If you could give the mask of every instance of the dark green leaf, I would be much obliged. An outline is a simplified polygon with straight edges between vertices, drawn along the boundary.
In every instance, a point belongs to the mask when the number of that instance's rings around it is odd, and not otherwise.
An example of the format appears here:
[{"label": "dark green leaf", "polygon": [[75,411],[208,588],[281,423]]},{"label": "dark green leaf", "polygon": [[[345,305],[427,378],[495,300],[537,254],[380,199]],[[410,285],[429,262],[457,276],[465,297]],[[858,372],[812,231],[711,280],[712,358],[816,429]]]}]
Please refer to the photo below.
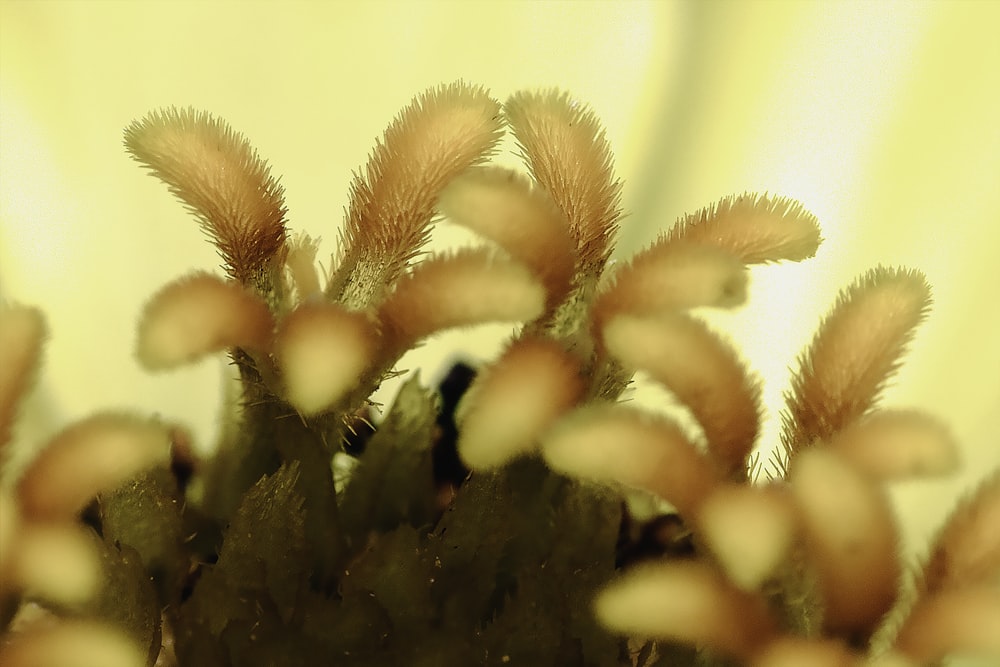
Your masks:
[{"label": "dark green leaf", "polygon": [[[297,488],[299,464],[282,465],[274,475],[264,477],[246,493],[225,535],[217,565],[207,568],[184,609],[188,625],[202,626],[216,636],[234,619],[243,619],[251,622],[274,622],[271,617],[287,622],[294,614],[297,601],[305,587],[309,573],[306,568],[303,510],[303,499]],[[195,637],[200,630],[185,627],[188,636]]]},{"label": "dark green leaf", "polygon": [[307,595],[302,604],[302,630],[305,635],[323,646],[326,655],[338,660],[352,656],[376,656],[391,632],[391,623],[384,609],[375,599],[374,594],[367,590],[343,591],[343,598],[329,598],[315,594]]},{"label": "dark green leaf", "polygon": [[102,530],[107,541],[127,545],[136,550],[147,572],[153,579],[163,604],[179,602],[180,584],[187,571],[189,561],[183,548],[181,508],[176,483],[170,471],[165,468],[157,468],[127,482],[115,490],[99,497]]},{"label": "dark green leaf", "polygon": [[380,535],[352,564],[341,580],[345,597],[361,595],[367,592],[385,610],[394,630],[394,636],[405,635],[415,641],[425,639],[435,613],[431,597],[431,590],[435,576],[432,563],[415,530],[408,526],[401,526],[391,532]]},{"label": "dark green leaf", "polygon": [[262,478],[246,495],[225,535],[216,570],[222,573],[231,584],[237,584],[243,588],[265,591],[278,607],[280,615],[287,621],[291,616],[296,601],[305,582],[303,569],[306,551],[304,528],[303,498],[297,487],[300,467],[297,462],[283,465],[274,475]]},{"label": "dark green leaf", "polygon": [[109,622],[121,628],[141,646],[149,648],[149,664],[152,665],[159,652],[161,643],[161,606],[152,582],[146,572],[139,553],[128,545],[117,545],[94,536],[101,559],[104,582],[99,592],[89,603],[83,613]]},{"label": "dark green leaf", "polygon": [[431,447],[436,416],[435,401],[429,392],[420,385],[418,376],[414,376],[402,386],[388,414],[366,445],[344,493],[340,506],[343,525],[349,540],[355,548],[363,546],[370,532],[386,532],[401,524],[429,528],[436,513],[436,493],[433,476]]}]

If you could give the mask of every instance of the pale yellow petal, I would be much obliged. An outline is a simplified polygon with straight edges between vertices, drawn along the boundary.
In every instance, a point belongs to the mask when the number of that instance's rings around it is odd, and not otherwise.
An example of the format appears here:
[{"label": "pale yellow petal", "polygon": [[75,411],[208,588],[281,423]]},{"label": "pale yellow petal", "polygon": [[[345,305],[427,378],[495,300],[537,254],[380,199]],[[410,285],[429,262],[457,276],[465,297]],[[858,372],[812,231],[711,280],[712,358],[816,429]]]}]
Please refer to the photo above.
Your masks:
[{"label": "pale yellow petal", "polygon": [[184,109],[169,108],[155,111],[130,125],[125,132],[125,144],[129,153],[169,187],[171,191],[194,213],[219,248],[230,274],[244,285],[254,282],[267,270],[272,259],[281,259],[286,237],[283,189],[246,138],[232,130],[225,121],[190,108]]},{"label": "pale yellow petal", "polygon": [[553,308],[567,295],[575,268],[575,246],[569,234],[567,218],[555,205],[548,193],[514,171],[494,167],[472,168],[455,179],[442,194],[439,207],[451,221],[464,226],[496,242],[516,259],[525,263],[547,288],[549,309]]},{"label": "pale yellow petal", "polygon": [[750,487],[743,485],[728,485],[713,492],[705,502],[697,519],[700,534],[731,580],[742,590],[755,590],[769,577],[788,554],[794,536],[795,518],[793,506],[784,494],[775,489]]},{"label": "pale yellow petal", "polygon": [[815,448],[801,453],[794,459],[790,473],[791,492],[797,507],[809,555],[818,575],[824,603],[824,623],[830,630],[869,634],[897,599],[900,573],[897,532],[889,503],[881,488],[834,453],[824,449]]},{"label": "pale yellow petal", "polygon": [[620,213],[621,182],[614,175],[610,146],[598,119],[589,108],[562,92],[550,90],[541,92],[519,92],[507,100],[504,109],[523,156],[534,177],[552,196],[569,221],[571,233],[575,238],[581,274],[590,278],[598,277],[610,255]]},{"label": "pale yellow petal", "polygon": [[900,631],[895,643],[896,649],[921,664],[932,664],[951,654],[976,655],[1000,660],[1000,592],[995,588],[971,587],[948,591],[923,599],[911,612]]},{"label": "pale yellow petal", "polygon": [[302,305],[281,321],[275,340],[275,356],[282,374],[289,402],[304,415],[312,415],[332,407],[358,384],[364,372],[373,364],[379,342],[378,331],[365,314],[348,311],[340,306],[323,302],[312,302]]},{"label": "pale yellow petal", "polygon": [[796,637],[784,637],[769,644],[752,662],[752,667],[863,667],[862,659],[854,654],[841,641],[826,639],[807,639]]},{"label": "pale yellow petal", "polygon": [[959,466],[958,447],[941,421],[926,414],[914,411],[889,410],[875,412],[853,424],[832,439],[830,446],[857,468],[874,477],[886,479],[941,475],[955,472]]},{"label": "pale yellow petal", "polygon": [[956,509],[949,518],[932,545],[930,557],[924,569],[923,587],[926,591],[935,592],[963,586],[1000,583],[1000,471],[996,471],[985,479]]},{"label": "pale yellow petal", "polygon": [[145,307],[140,320],[138,332],[137,355],[141,363],[149,370],[166,369],[194,361],[208,354],[236,347],[266,352],[270,347],[274,325],[273,317],[262,299],[236,283],[228,282],[206,273],[195,273],[172,282],[156,293]]},{"label": "pale yellow petal", "polygon": [[147,663],[146,651],[141,650],[122,630],[92,621],[82,620],[64,620],[57,624],[15,634],[0,645],[0,664],[11,667],[145,667]]},{"label": "pale yellow petal", "polygon": [[585,390],[580,361],[555,341],[532,337],[520,339],[511,345],[497,361],[479,374],[463,402],[458,449],[463,460],[472,470],[496,467],[533,449],[539,436],[560,416],[579,401]]},{"label": "pale yellow petal", "polygon": [[746,478],[746,460],[755,443],[760,426],[759,383],[750,377],[734,349],[699,321],[681,313],[666,313],[656,318],[616,317],[603,328],[604,341],[610,353],[622,362],[626,368],[648,372],[655,380],[661,383],[689,408],[702,427],[706,437],[708,450],[724,476],[737,481]]},{"label": "pale yellow petal", "polygon": [[78,605],[86,601],[97,592],[103,580],[100,559],[94,547],[94,538],[86,533],[91,529],[67,523],[30,523],[25,526],[18,538],[17,577],[23,592],[33,598],[71,606]]},{"label": "pale yellow petal", "polygon": [[746,263],[758,263],[782,260],[796,261],[812,257],[820,244],[820,231],[817,219],[798,202],[782,197],[752,194],[725,197],[715,204],[683,217],[668,233],[669,242],[694,242],[715,245],[733,254]]},{"label": "pale yellow petal", "polygon": [[911,270],[880,267],[869,271],[842,292],[808,348],[799,358],[799,371],[794,375],[783,418],[781,455],[786,458],[802,447],[808,446],[819,440],[827,440],[875,405],[883,388],[898,367],[903,353],[917,326],[924,318],[930,305],[930,289],[922,274]]},{"label": "pale yellow petal", "polygon": [[426,240],[438,196],[450,180],[467,168],[482,161],[492,150],[501,137],[503,124],[499,102],[491,98],[484,88],[460,81],[426,90],[401,111],[378,142],[365,169],[356,174],[351,186],[351,200],[341,241],[341,249],[326,293],[353,310],[362,310],[376,304],[402,273]]},{"label": "pale yellow petal", "polygon": [[434,257],[421,263],[402,279],[379,309],[379,318],[389,351],[402,353],[427,336],[444,329],[493,322],[534,320],[545,311],[545,290],[523,265],[497,257],[488,249],[475,249]]},{"label": "pale yellow petal", "polygon": [[689,518],[695,517],[703,501],[719,482],[717,474],[709,462],[688,439],[677,425],[665,418],[620,405],[595,405],[581,409],[557,423],[543,438],[542,453],[547,463],[555,470],[567,475],[604,483],[615,483],[650,491],[674,505],[681,514]]},{"label": "pale yellow petal", "polygon": [[127,414],[113,413],[100,413],[75,423],[56,435],[26,469],[16,486],[22,512],[30,518],[73,518],[95,495],[115,487],[127,479],[151,467],[168,460],[170,447],[168,432],[163,425]]},{"label": "pale yellow petal", "polygon": [[734,255],[708,245],[657,242],[637,255],[615,272],[610,282],[597,297],[593,310],[595,321],[604,322],[618,314],[651,316],[682,309],[701,306],[732,307],[740,305],[746,300],[747,278],[745,267]]},{"label": "pale yellow petal", "polygon": [[666,639],[709,648],[735,656],[747,658],[774,636],[774,625],[761,599],[747,594],[729,585],[709,566],[701,561],[647,564],[635,568],[610,584],[595,599],[595,613],[600,622],[614,632],[631,636]]}]

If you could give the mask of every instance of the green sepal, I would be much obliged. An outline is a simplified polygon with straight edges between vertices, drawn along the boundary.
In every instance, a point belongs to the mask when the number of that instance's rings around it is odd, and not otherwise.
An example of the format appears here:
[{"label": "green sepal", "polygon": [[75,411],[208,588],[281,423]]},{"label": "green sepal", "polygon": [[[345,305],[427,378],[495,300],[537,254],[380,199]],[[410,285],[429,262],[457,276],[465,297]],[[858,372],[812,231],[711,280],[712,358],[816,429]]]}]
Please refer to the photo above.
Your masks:
[{"label": "green sepal", "polygon": [[421,386],[419,376],[415,375],[402,385],[386,417],[368,442],[345,489],[340,503],[341,521],[350,544],[356,548],[363,546],[371,532],[386,532],[402,524],[430,529],[437,513],[431,448],[436,416],[436,403],[431,393]]},{"label": "green sepal", "polygon": [[[544,490],[533,499],[540,503],[531,513],[543,512],[542,502],[547,502],[551,512],[546,521],[532,522],[524,527],[528,537],[521,542],[516,538],[508,547],[508,555],[501,563],[501,568],[510,568],[513,572],[500,571],[498,575],[513,579],[513,584],[506,589],[504,601],[494,621],[484,629],[484,641],[491,655],[508,655],[512,664],[562,665],[567,664],[597,667],[616,664],[621,653],[621,640],[599,626],[593,616],[592,601],[596,589],[610,579],[614,572],[614,547],[621,515],[620,501],[603,489],[573,481],[548,473],[552,477],[539,487]],[[530,497],[524,486],[532,477],[526,467],[517,475],[510,481],[523,498]]]},{"label": "green sepal", "polygon": [[138,553],[147,574],[152,578],[163,604],[178,604],[181,583],[188,570],[189,560],[183,547],[184,538],[179,493],[175,479],[167,468],[156,468],[124,483],[117,489],[98,497],[102,531],[106,541],[130,546]]},{"label": "green sepal", "polygon": [[245,496],[225,535],[216,570],[230,582],[249,589],[266,591],[276,605],[283,620],[290,620],[296,602],[305,583],[302,568],[306,553],[304,522],[304,499],[298,488],[300,466],[297,461],[282,465],[273,475],[263,477]]},{"label": "green sepal", "polygon": [[[229,527],[225,532],[218,562],[213,566],[207,566],[191,597],[184,605],[184,617],[218,635],[232,619],[244,619],[254,623],[272,616],[282,622],[289,622],[295,613],[297,602],[307,583],[308,573],[303,567],[307,552],[304,531],[304,500],[298,489],[299,463],[283,464],[272,476],[264,476],[245,495]],[[198,632],[189,630],[193,637]]]},{"label": "green sepal", "polygon": [[433,564],[416,530],[409,526],[400,526],[391,532],[382,534],[373,540],[372,544],[353,561],[341,580],[342,592],[346,599],[368,594],[384,609],[393,628],[393,640],[421,641],[425,639],[436,614],[431,595],[435,579]]},{"label": "green sepal", "polygon": [[325,647],[324,655],[336,658],[335,665],[350,657],[367,656],[374,662],[391,634],[392,626],[386,611],[375,599],[374,595],[366,590],[342,591],[342,596],[333,598],[313,593],[306,594],[302,602],[302,630],[305,635]]},{"label": "green sepal", "polygon": [[614,550],[621,514],[620,500],[601,488],[571,481],[548,470],[540,461],[524,458],[497,472],[474,474],[459,491],[453,503],[440,522],[433,539],[443,626],[453,631],[482,632],[481,644],[492,665],[495,657],[507,655],[511,664],[559,665],[563,664],[614,665],[621,648],[620,640],[599,627],[592,617],[591,602],[594,590],[614,573]]},{"label": "green sepal", "polygon": [[219,639],[228,648],[230,663],[236,667],[324,667],[333,663],[323,656],[323,646],[316,641],[303,635],[299,628],[280,624],[274,617],[252,622],[247,619],[235,619],[229,623]]},{"label": "green sepal", "polygon": [[154,664],[161,647],[161,604],[152,582],[147,574],[140,554],[127,544],[118,544],[102,539],[95,534],[94,539],[100,558],[103,581],[98,593],[90,600],[82,611],[84,615],[106,621],[120,628],[140,646],[148,648],[148,665]]},{"label": "green sepal", "polygon": [[506,483],[506,471],[491,473],[473,473],[459,489],[450,506],[446,509],[430,539],[434,562],[437,585],[435,591],[441,610],[443,626],[457,631],[472,627],[477,628],[493,617],[497,602],[499,564],[507,544],[513,537],[515,529],[512,523],[516,516]]}]

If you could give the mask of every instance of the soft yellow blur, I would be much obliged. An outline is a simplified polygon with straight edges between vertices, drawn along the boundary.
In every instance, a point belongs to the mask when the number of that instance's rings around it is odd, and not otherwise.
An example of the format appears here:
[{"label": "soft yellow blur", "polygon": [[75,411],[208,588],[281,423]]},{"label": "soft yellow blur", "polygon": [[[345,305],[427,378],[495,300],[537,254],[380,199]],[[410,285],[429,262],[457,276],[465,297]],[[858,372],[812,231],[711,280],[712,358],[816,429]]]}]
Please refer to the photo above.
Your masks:
[{"label": "soft yellow blur", "polygon": [[[906,484],[901,492],[911,539],[919,540],[941,520],[949,498],[1000,461],[1000,320],[994,295],[1000,283],[1000,142],[1000,3],[948,2],[473,3],[447,2],[1,2],[0,7],[0,295],[46,309],[51,332],[41,396],[21,437],[49,434],[63,421],[105,406],[131,406],[189,420],[201,442],[212,439],[221,362],[150,378],[131,358],[136,314],[149,292],[181,272],[219,263],[181,206],[125,157],[120,140],[123,126],[154,107],[175,104],[210,109],[244,132],[284,179],[292,226],[324,237],[323,258],[333,249],[352,171],[364,163],[375,136],[416,92],[460,77],[487,85],[500,99],[524,87],[560,86],[592,105],[604,122],[626,184],[621,256],[646,243],[680,215],[737,190],[766,190],[799,198],[820,217],[826,240],[814,261],[754,269],[750,306],[735,314],[710,315],[712,323],[729,330],[767,382],[766,400],[775,417],[790,365],[840,288],[876,262],[924,269],[935,291],[935,308],[886,402],[934,410],[952,423],[969,471],[959,482]],[[489,349],[450,335],[408,365],[428,364],[424,378],[433,377],[450,348]]]}]

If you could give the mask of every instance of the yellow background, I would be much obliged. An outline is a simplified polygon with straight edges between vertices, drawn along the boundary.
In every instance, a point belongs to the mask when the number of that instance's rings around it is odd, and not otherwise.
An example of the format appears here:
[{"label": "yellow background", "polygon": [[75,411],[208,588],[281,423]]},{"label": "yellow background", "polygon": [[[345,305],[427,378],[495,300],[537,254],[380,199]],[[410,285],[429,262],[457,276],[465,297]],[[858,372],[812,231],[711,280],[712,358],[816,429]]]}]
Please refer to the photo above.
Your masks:
[{"label": "yellow background", "polygon": [[[604,122],[625,184],[620,257],[644,245],[678,216],[740,190],[765,190],[798,198],[820,217],[826,240],[814,261],[753,269],[751,303],[738,313],[711,314],[712,323],[733,332],[750,364],[766,378],[769,413],[775,417],[792,362],[841,287],[874,263],[911,266],[927,272],[936,303],[885,403],[929,409],[947,419],[962,445],[967,473],[958,481],[902,483],[896,492],[911,543],[925,539],[961,490],[1000,462],[1000,125],[1000,2],[575,2],[406,2],[3,2],[0,6],[0,296],[46,309],[51,331],[40,389],[20,430],[22,440],[35,441],[71,419],[105,406],[127,406],[187,420],[203,443],[212,439],[221,360],[153,378],[140,371],[131,355],[134,322],[146,295],[179,273],[219,263],[191,220],[161,186],[125,157],[120,132],[130,121],[161,105],[191,105],[213,111],[248,136],[284,181],[292,228],[324,237],[330,252],[343,214],[349,178],[396,111],[426,87],[460,78],[486,85],[500,99],[521,88],[558,86],[589,102]],[[439,373],[443,348],[491,349],[451,335],[407,365],[427,364],[426,377]]]}]

